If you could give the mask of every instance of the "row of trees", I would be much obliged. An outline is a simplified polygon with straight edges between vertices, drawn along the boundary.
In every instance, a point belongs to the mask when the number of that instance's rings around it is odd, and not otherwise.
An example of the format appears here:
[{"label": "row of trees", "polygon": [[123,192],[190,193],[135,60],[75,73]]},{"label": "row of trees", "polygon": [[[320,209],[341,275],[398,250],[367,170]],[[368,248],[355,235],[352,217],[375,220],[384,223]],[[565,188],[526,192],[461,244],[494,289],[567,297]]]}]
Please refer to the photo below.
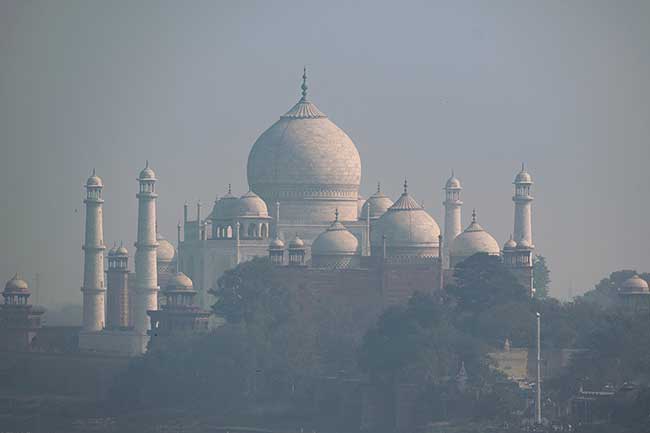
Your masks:
[{"label": "row of trees", "polygon": [[[421,293],[414,295],[407,304],[387,309],[360,341],[349,337],[344,328],[349,325],[319,310],[318,300],[303,293],[300,297],[272,279],[272,266],[267,259],[255,259],[225,273],[213,293],[218,300],[212,309],[228,323],[207,337],[175,343],[177,347],[162,352],[150,352],[135,364],[114,389],[114,404],[135,407],[182,407],[187,404],[209,406],[212,414],[225,417],[260,405],[273,406],[276,411],[315,420],[333,415],[309,413],[313,379],[332,371],[331,365],[346,366],[346,376],[365,375],[374,384],[391,392],[399,382],[421,384],[419,422],[442,420],[506,420],[524,409],[524,395],[491,367],[486,354],[501,346],[507,337],[515,346],[532,347],[535,334],[535,312],[543,314],[543,349],[575,348],[583,350],[560,380],[546,384],[545,394],[555,401],[566,401],[581,385],[596,388],[607,383],[618,384],[631,380],[647,384],[650,364],[649,316],[642,317],[621,309],[613,302],[615,289],[632,271],[615,272],[598,284],[593,292],[565,304],[546,296],[550,277],[543,258],[537,258],[534,266],[547,270],[536,278],[537,297],[530,299],[525,290],[497,257],[478,254],[457,266],[454,283],[435,295]],[[357,358],[356,368],[349,369],[350,358]],[[462,364],[467,376],[458,377]]]}]

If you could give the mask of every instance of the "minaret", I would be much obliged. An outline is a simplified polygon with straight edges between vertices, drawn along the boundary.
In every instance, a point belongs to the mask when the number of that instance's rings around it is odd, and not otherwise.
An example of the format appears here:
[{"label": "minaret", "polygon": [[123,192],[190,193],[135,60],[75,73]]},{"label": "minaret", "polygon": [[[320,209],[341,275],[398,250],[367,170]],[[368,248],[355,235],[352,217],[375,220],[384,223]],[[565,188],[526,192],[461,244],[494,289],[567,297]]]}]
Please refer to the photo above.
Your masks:
[{"label": "minaret", "polygon": [[122,245],[118,248],[114,248],[109,251],[108,256],[107,287],[107,314],[106,329],[126,329],[129,325],[129,304],[128,281],[128,250]]},{"label": "minaret", "polygon": [[519,245],[523,239],[533,248],[532,233],[532,205],[533,197],[531,196],[530,189],[533,183],[530,174],[526,171],[523,162],[521,170],[517,175],[514,181],[515,189],[515,193],[513,200],[515,204],[514,227],[514,241]]},{"label": "minaret", "polygon": [[139,185],[139,191],[136,196],[139,204],[138,213],[138,223],[135,259],[135,266],[136,282],[134,302],[134,329],[137,334],[146,336],[150,322],[147,312],[149,310],[157,310],[157,293],[159,289],[157,279],[157,258],[156,249],[158,245],[156,238],[156,199],[155,184],[156,180],[154,171],[150,168],[147,161],[146,167],[141,172],[138,179]]},{"label": "minaret", "polygon": [[102,197],[103,182],[95,173],[94,168],[92,174],[88,179],[85,186],[86,190],[86,198],[84,202],[86,206],[85,239],[83,247],[84,255],[84,271],[82,291],[83,295],[83,331],[90,332],[102,331],[105,324],[105,294],[106,290],[104,280],[104,254],[102,206],[104,201]]},{"label": "minaret", "polygon": [[241,225],[239,221],[237,221],[235,225],[235,265],[239,264],[241,260],[240,245],[240,231]]},{"label": "minaret", "polygon": [[275,207],[275,230],[274,237],[279,239],[280,235],[280,231],[279,227],[280,221],[280,202],[276,200]]},{"label": "minaret", "polygon": [[462,232],[461,219],[461,207],[463,203],[460,199],[460,193],[462,189],[460,181],[454,175],[453,169],[452,174],[447,181],[445,187],[445,200],[443,204],[445,207],[444,234],[443,243],[443,265],[444,269],[450,269],[450,248],[454,239]]}]

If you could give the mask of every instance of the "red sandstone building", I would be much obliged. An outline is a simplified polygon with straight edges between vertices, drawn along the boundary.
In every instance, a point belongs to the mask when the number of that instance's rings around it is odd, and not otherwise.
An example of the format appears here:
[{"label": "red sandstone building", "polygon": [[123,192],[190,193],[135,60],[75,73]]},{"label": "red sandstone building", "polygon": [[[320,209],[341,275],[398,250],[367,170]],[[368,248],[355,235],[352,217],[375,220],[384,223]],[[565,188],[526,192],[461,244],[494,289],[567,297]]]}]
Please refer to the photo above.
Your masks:
[{"label": "red sandstone building", "polygon": [[30,292],[27,283],[16,275],[12,279],[7,282],[3,292],[4,302],[0,309],[0,350],[7,351],[15,351],[19,352],[30,351],[36,346],[36,336],[38,331],[41,327],[41,320],[44,310],[38,307],[32,306],[29,302]]}]

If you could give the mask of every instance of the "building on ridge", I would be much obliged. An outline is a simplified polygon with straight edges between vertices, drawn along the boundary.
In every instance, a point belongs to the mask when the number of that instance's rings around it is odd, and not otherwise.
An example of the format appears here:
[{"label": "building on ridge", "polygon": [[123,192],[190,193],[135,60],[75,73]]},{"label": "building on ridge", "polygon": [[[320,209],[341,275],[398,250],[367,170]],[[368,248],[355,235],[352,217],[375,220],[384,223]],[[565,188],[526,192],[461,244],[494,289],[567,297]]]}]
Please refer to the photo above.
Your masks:
[{"label": "building on ridge", "polygon": [[6,284],[3,293],[4,302],[0,307],[0,351],[14,351],[25,352],[34,350],[37,346],[36,342],[36,338],[38,331],[41,327],[41,319],[44,312],[43,308],[36,307],[29,304],[29,298],[31,294],[27,283],[16,274]]},{"label": "building on ridge", "polygon": [[194,304],[194,299],[196,292],[193,288],[193,283],[183,272],[177,272],[168,280],[167,284],[163,290],[164,302],[157,310],[151,310],[147,312],[151,320],[151,329],[147,332],[150,336],[149,348],[164,346],[167,341],[174,338],[186,338],[208,332],[209,318],[211,312],[202,309]]}]

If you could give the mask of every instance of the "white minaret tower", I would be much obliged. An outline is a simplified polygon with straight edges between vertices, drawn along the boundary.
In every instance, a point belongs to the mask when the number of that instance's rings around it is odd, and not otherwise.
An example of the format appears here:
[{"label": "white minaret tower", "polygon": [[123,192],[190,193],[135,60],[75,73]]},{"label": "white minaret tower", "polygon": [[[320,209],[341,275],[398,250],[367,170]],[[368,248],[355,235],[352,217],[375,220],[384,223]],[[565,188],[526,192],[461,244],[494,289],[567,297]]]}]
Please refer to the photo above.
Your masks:
[{"label": "white minaret tower", "polygon": [[106,291],[104,277],[104,254],[102,206],[104,201],[102,197],[103,182],[95,173],[94,168],[92,174],[88,179],[85,186],[87,195],[84,201],[86,207],[85,242],[82,248],[84,252],[84,271],[82,291],[83,295],[83,319],[82,326],[84,332],[93,332],[100,331],[104,328],[105,320],[105,295]]},{"label": "white minaret tower", "polygon": [[[134,319],[133,323],[136,334],[146,336],[150,324],[150,320],[147,314],[147,310],[157,310],[157,293],[159,289],[157,279],[157,260],[156,249],[158,245],[156,238],[156,199],[155,184],[156,180],[154,171],[150,168],[147,161],[146,167],[141,172],[138,179],[139,185],[139,191],[137,195],[139,205],[138,210],[138,223],[135,259],[135,272],[136,276],[134,304]],[[146,348],[146,339],[144,337],[142,351]]]},{"label": "white minaret tower", "polygon": [[514,241],[519,245],[524,241],[523,245],[527,245],[531,249],[533,245],[532,236],[532,205],[533,197],[531,196],[530,189],[533,183],[530,174],[526,171],[523,162],[521,170],[517,175],[514,181],[515,189],[515,195],[512,197],[515,204],[514,227]]},{"label": "white minaret tower", "polygon": [[460,181],[454,175],[452,170],[452,175],[447,181],[445,187],[445,200],[443,204],[445,207],[444,234],[443,243],[443,269],[449,269],[450,265],[450,248],[453,241],[462,231],[461,222],[461,207],[463,203],[460,199],[460,193],[462,189]]}]

